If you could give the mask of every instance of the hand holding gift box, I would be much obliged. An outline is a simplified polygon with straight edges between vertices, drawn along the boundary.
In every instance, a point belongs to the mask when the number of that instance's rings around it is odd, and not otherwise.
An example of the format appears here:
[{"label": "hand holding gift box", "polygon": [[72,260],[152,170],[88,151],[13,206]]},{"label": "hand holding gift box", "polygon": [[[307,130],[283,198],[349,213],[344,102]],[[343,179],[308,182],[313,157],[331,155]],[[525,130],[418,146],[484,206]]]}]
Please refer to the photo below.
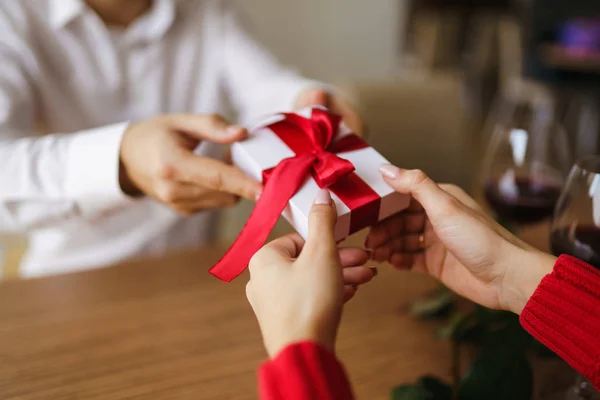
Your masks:
[{"label": "hand holding gift box", "polygon": [[232,145],[233,163],[250,176],[263,181],[264,190],[243,230],[229,251],[209,272],[228,283],[243,272],[253,255],[264,244],[280,215],[284,216],[305,239],[308,228],[308,215],[319,187],[330,189],[338,214],[338,220],[335,234],[337,242],[356,232],[405,209],[409,203],[409,199],[390,188],[381,177],[378,167],[388,161],[340,122],[341,118],[321,108],[309,108],[294,114],[280,114],[266,120],[257,128],[253,130],[249,139]]}]

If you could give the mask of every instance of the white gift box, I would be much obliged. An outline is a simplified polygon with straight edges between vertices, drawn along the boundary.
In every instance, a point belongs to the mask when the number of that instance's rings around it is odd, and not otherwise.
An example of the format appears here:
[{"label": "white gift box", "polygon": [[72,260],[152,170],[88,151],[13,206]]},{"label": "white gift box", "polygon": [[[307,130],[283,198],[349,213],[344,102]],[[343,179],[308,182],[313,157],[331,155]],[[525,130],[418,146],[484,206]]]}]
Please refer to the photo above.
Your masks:
[{"label": "white gift box", "polygon": [[[250,130],[250,135],[247,140],[233,144],[232,149],[232,159],[234,164],[249,176],[259,181],[262,181],[263,171],[273,168],[282,160],[296,155],[268,126],[286,118],[281,114],[263,120],[254,128]],[[354,173],[366,183],[380,198],[380,202],[378,220],[380,221],[407,208],[409,204],[409,198],[394,191],[383,179],[379,171],[379,166],[389,162],[371,146],[358,150],[340,153],[335,155],[351,162],[355,168]],[[319,188],[315,180],[310,176],[306,182],[290,200],[286,208],[282,214],[299,233],[302,237],[306,238],[308,231],[308,216]],[[335,202],[338,215],[338,219],[335,231],[336,241],[340,241],[351,234],[351,223],[352,213],[350,209],[336,194],[332,192],[332,198]],[[343,124],[341,124],[334,142],[344,136],[353,133]],[[311,118],[313,108],[307,108],[296,113],[302,117]]]}]

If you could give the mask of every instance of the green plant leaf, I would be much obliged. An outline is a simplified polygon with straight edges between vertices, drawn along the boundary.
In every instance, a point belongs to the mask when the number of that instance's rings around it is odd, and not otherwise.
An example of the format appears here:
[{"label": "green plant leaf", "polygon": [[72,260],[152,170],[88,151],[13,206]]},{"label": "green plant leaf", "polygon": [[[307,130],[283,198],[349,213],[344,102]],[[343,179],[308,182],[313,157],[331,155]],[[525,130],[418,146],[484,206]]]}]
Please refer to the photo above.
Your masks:
[{"label": "green plant leaf", "polygon": [[452,387],[448,384],[433,376],[423,376],[416,384],[408,385],[402,385],[397,387],[392,390],[391,397],[392,400],[452,400],[453,396]]},{"label": "green plant leaf", "polygon": [[447,316],[454,307],[454,296],[452,292],[446,289],[445,289],[423,299],[416,300],[411,306],[410,311],[412,315],[422,318],[433,318]]},{"label": "green plant leaf", "polygon": [[507,399],[516,400],[531,400],[533,391],[533,376],[530,364],[522,348],[496,343],[492,345],[488,344],[474,363],[469,371],[461,381],[458,396],[458,400],[503,400]]},{"label": "green plant leaf", "polygon": [[477,312],[473,311],[467,314],[461,314],[459,313],[452,316],[448,325],[442,328],[437,331],[437,337],[444,339],[449,339],[460,343],[465,342],[481,342],[484,337],[486,330],[486,325],[478,319]]},{"label": "green plant leaf", "polygon": [[453,400],[453,391],[452,386],[433,376],[424,376],[419,380],[419,384],[426,389],[433,395],[433,399],[438,400]]},{"label": "green plant leaf", "polygon": [[392,390],[391,396],[391,400],[434,400],[433,394],[418,384],[412,385],[402,385],[397,387]]}]

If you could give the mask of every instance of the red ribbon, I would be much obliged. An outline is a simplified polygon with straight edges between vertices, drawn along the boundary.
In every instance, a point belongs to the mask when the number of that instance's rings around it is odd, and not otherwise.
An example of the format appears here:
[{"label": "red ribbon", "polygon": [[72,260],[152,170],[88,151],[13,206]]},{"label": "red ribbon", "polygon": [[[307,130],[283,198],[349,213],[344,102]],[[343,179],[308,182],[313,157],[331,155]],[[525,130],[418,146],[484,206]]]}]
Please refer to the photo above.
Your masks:
[{"label": "red ribbon", "polygon": [[286,119],[268,126],[296,155],[283,160],[275,167],[263,172],[264,190],[248,220],[237,239],[224,256],[209,272],[223,281],[230,282],[244,271],[253,255],[263,246],[288,202],[304,183],[310,173],[321,188],[327,188],[338,196],[351,210],[351,219],[350,234],[372,224],[377,221],[380,207],[380,197],[370,186],[354,173],[354,166],[350,161],[340,158],[335,154],[363,149],[369,146],[360,138],[354,134],[345,136],[337,141],[333,140],[339,129],[342,118],[319,109],[313,109],[311,119],[294,114],[284,114]]}]

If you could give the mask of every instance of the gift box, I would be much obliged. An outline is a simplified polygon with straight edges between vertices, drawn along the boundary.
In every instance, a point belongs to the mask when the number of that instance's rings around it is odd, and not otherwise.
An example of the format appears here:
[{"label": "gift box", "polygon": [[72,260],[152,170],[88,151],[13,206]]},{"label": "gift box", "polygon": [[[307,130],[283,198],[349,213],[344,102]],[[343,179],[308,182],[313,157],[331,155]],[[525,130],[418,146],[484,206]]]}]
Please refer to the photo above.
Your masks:
[{"label": "gift box", "polygon": [[302,237],[306,238],[308,232],[308,216],[319,188],[326,188],[330,191],[337,210],[338,218],[334,238],[339,241],[408,207],[409,198],[396,192],[386,184],[378,170],[380,165],[388,162],[382,155],[353,133],[342,123],[341,118],[322,108],[315,107],[302,110],[293,114],[279,114],[265,119],[251,129],[249,138],[232,146],[232,162],[249,176],[264,183],[264,190],[249,220],[231,249],[225,256],[210,272],[221,279],[229,281],[241,273],[254,253],[261,247],[280,215],[284,216]]}]

